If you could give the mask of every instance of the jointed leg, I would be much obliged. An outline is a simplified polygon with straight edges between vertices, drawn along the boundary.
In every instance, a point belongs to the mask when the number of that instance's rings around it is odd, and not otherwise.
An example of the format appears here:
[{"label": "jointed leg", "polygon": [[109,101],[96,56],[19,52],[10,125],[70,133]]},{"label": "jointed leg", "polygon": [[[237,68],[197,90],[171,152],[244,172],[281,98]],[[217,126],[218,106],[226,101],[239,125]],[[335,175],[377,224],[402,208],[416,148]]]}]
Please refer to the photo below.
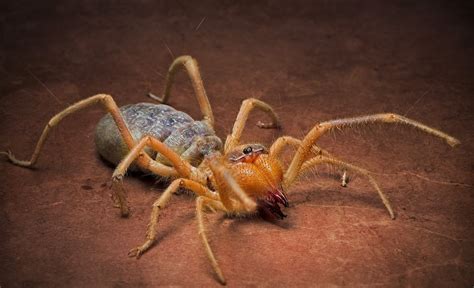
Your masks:
[{"label": "jointed leg", "polygon": [[218,200],[218,197],[207,188],[200,184],[194,181],[187,179],[176,179],[171,183],[159,198],[159,199],[155,201],[152,207],[152,212],[150,218],[150,223],[149,223],[144,244],[135,248],[130,251],[128,255],[131,257],[135,257],[139,258],[145,251],[149,249],[156,239],[157,231],[158,218],[161,210],[165,208],[171,197],[179,188],[183,188],[191,190],[200,196],[215,200]]},{"label": "jointed leg", "polygon": [[155,161],[149,157],[144,157],[146,153],[142,150],[147,144],[151,145],[147,135],[139,141],[119,164],[114,171],[112,178],[112,189],[114,198],[118,207],[121,211],[121,215],[124,217],[128,216],[129,212],[129,208],[126,199],[126,192],[122,181],[127,170],[134,160],[138,157],[140,157],[140,161],[136,161],[141,163],[140,167],[150,170],[155,174],[165,177],[176,177],[180,174],[173,168],[162,164]]},{"label": "jointed leg", "polygon": [[283,182],[285,186],[294,181],[299,172],[301,166],[310,152],[311,148],[322,135],[335,128],[342,129],[358,125],[365,125],[379,122],[382,123],[398,123],[411,126],[427,133],[445,140],[450,146],[454,146],[460,143],[457,139],[446,134],[440,131],[413,120],[407,118],[396,114],[388,113],[384,114],[377,114],[352,118],[340,119],[323,122],[315,126],[304,138],[289,167],[284,176]]},{"label": "jointed leg", "polygon": [[260,128],[279,128],[280,126],[278,117],[270,106],[261,100],[250,98],[243,101],[232,130],[232,134],[227,137],[225,144],[224,151],[227,152],[239,144],[240,138],[241,136],[250,112],[255,108],[257,108],[269,114],[273,121],[269,123],[264,123],[260,121],[256,124]]},{"label": "jointed leg", "polygon": [[[112,176],[113,186],[118,206],[121,210],[122,216],[128,216],[129,210],[126,201],[126,195],[122,180],[129,166],[136,160],[137,164],[142,168],[150,171],[157,175],[168,177],[175,177],[179,176],[187,178],[203,183],[205,183],[205,176],[187,162],[167,146],[157,139],[151,136],[145,136],[136,144],[122,160],[116,168]],[[170,161],[173,165],[173,167],[166,166],[150,158],[143,150],[145,146],[149,146],[155,151],[160,153]]]},{"label": "jointed leg", "polygon": [[[286,147],[291,146],[298,148],[301,144],[301,140],[290,136],[282,136],[275,141],[270,148],[269,154],[275,158],[280,158],[283,151]],[[332,157],[332,155],[327,151],[315,145],[312,145],[310,153],[306,158],[318,155]],[[341,178],[341,186],[346,187],[348,180],[347,174],[344,169]]]},{"label": "jointed leg", "polygon": [[[294,146],[292,147],[297,148],[300,146],[302,141],[298,139],[291,136],[281,136],[274,142],[270,148],[269,153],[272,157],[279,158],[280,158],[282,153],[285,148],[289,146]],[[326,155],[330,156],[329,152],[315,145],[314,145],[310,148],[311,150],[310,156],[322,155],[326,156]]]},{"label": "jointed leg", "polygon": [[185,55],[179,57],[174,60],[169,69],[167,74],[165,88],[162,97],[158,97],[150,93],[149,96],[154,99],[162,103],[166,103],[169,98],[174,77],[179,68],[184,66],[192,83],[200,108],[203,114],[204,118],[212,128],[214,125],[214,118],[210,104],[204,88],[203,82],[200,74],[197,61],[190,56]]},{"label": "jointed leg", "polygon": [[[174,177],[179,176],[187,178],[191,177],[192,170],[195,168],[185,161],[177,154],[159,140],[151,136],[145,136],[136,144],[122,160],[116,168],[113,174],[113,179],[121,179],[133,161],[137,160],[137,164],[142,168],[151,171],[155,174],[167,177]],[[152,159],[143,150],[145,146],[149,146],[155,151],[160,153],[170,161],[174,167],[170,167],[157,162]]]},{"label": "jointed leg", "polygon": [[[98,103],[102,104],[105,108],[112,116],[117,126],[120,133],[129,149],[131,149],[135,146],[135,142],[132,137],[122,117],[119,109],[112,97],[106,94],[98,94],[78,102],[74,104],[52,117],[45,127],[32,156],[29,161],[21,160],[16,159],[11,152],[1,152],[6,155],[13,164],[25,167],[31,167],[36,163],[42,148],[48,136],[51,129],[67,116],[73,113]],[[191,173],[189,166],[179,158],[179,156],[156,139],[147,140],[149,144],[165,156],[169,158],[174,165],[178,173],[180,173],[187,178]],[[160,164],[153,161],[147,153],[139,153],[140,156],[137,163],[141,168],[148,169],[157,174],[165,176],[176,175],[176,171],[172,168]],[[117,191],[117,197],[121,210],[122,216],[128,216],[128,208],[126,205],[125,195],[121,186]],[[142,151],[137,148],[136,151]]]},{"label": "jointed leg", "polygon": [[204,225],[203,210],[208,207],[214,210],[226,211],[220,202],[207,198],[201,197],[196,198],[196,211],[198,226],[198,232],[205,249],[208,257],[211,262],[211,264],[219,279],[222,284],[225,285],[226,281],[216,259],[209,244],[206,233]]},{"label": "jointed leg", "polygon": [[[30,160],[18,160],[10,151],[6,152],[0,152],[1,154],[5,154],[13,164],[25,167],[31,167],[36,163],[42,148],[48,136],[50,131],[54,126],[58,125],[61,120],[73,113],[98,103],[103,105],[107,111],[110,113],[116,124],[120,133],[129,149],[133,147],[135,143],[123,119],[119,109],[112,97],[106,94],[98,94],[80,101],[68,107],[50,119],[43,131],[37,144],[33,154]],[[116,198],[120,207],[122,216],[127,216],[129,212],[126,202],[124,190],[121,186],[114,190],[116,191]],[[139,164],[142,166],[150,161],[151,159],[145,152]],[[155,169],[155,172],[164,174],[161,175],[167,175],[168,171],[164,171],[163,169]]]},{"label": "jointed leg", "polygon": [[11,162],[16,165],[26,167],[31,167],[36,163],[42,148],[48,136],[51,129],[67,116],[73,113],[98,103],[103,105],[107,111],[111,114],[117,125],[119,131],[125,142],[129,148],[134,147],[134,141],[120,113],[120,111],[112,97],[106,94],[98,94],[80,101],[68,107],[61,112],[52,117],[45,127],[33,153],[30,160],[18,160],[10,151],[6,152],[1,152],[1,154],[7,155]]},{"label": "jointed leg", "polygon": [[367,177],[370,183],[376,190],[389,213],[391,218],[395,220],[395,216],[388,199],[378,185],[374,178],[370,174],[370,172],[364,169],[359,167],[336,159],[331,157],[323,156],[317,156],[304,162],[300,171],[300,173],[314,166],[322,164],[329,164],[341,168],[349,170]]}]

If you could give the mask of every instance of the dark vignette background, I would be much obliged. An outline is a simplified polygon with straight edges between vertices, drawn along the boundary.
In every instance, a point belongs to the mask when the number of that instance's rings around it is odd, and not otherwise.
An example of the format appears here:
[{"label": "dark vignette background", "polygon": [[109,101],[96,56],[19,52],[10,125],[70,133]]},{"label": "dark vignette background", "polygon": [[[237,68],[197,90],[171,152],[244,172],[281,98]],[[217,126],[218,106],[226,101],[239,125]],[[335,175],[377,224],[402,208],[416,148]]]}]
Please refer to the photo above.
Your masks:
[{"label": "dark vignette background", "polygon": [[[453,149],[437,140],[405,128],[382,126],[336,134],[323,138],[319,144],[346,160],[371,170],[392,201],[398,217],[392,222],[366,179],[353,176],[349,188],[341,188],[329,170],[307,176],[289,192],[291,204],[285,221],[272,223],[258,219],[232,219],[210,214],[208,228],[214,250],[231,287],[358,286],[469,287],[474,284],[473,199],[473,34],[474,7],[471,1],[200,1],[191,5],[185,1],[85,1],[3,1],[0,5],[1,36],[0,63],[0,150],[10,148],[21,158],[29,157],[44,125],[56,112],[79,100],[100,92],[112,94],[119,104],[147,101],[145,93],[160,90],[169,64],[176,55],[189,54],[198,59],[217,121],[217,133],[223,137],[229,132],[243,98],[257,97],[273,105],[283,121],[284,131],[261,131],[250,125],[244,139],[269,144],[281,133],[302,137],[317,121],[380,112],[397,112],[443,130],[459,138],[463,144]],[[22,169],[0,161],[0,287],[91,287],[218,286],[197,234],[192,196],[179,195],[162,214],[158,244],[138,261],[127,257],[127,250],[142,242],[152,203],[165,187],[146,177],[127,177],[126,182],[133,213],[130,219],[121,219],[112,207],[107,186],[113,170],[98,159],[93,144],[94,125],[104,113],[98,106],[70,117],[54,130],[35,170]],[[197,118],[200,114],[185,74],[178,76],[170,103]],[[256,112],[250,123],[265,116]]]}]

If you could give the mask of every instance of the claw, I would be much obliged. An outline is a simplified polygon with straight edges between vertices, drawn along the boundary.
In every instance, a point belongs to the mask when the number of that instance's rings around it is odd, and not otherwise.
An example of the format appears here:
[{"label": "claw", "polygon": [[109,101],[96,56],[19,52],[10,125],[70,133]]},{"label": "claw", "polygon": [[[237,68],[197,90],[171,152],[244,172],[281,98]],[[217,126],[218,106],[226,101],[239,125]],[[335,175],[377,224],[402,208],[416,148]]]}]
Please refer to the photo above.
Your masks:
[{"label": "claw", "polygon": [[128,256],[131,257],[136,257],[134,258],[139,259],[141,255],[143,252],[141,248],[139,247],[137,247],[132,249],[128,252]]},{"label": "claw", "polygon": [[137,247],[130,250],[128,254],[129,257],[135,257],[139,260],[140,256],[152,246],[154,241],[153,239],[147,239],[143,245]]}]

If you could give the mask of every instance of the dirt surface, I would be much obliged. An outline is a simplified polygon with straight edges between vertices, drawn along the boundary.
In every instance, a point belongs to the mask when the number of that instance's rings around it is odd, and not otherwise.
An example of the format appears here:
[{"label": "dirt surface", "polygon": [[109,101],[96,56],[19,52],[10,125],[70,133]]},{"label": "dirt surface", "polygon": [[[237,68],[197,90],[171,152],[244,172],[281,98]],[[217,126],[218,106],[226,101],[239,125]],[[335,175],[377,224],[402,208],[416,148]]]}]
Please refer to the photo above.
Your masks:
[{"label": "dirt surface", "polygon": [[[217,134],[224,138],[230,130],[242,100],[253,96],[273,105],[283,121],[283,131],[261,131],[251,124],[245,133],[245,140],[269,144],[282,133],[301,138],[317,121],[381,112],[396,112],[440,129],[460,139],[462,144],[454,149],[434,138],[399,125],[351,129],[324,137],[319,144],[345,160],[371,170],[391,200],[398,218],[392,221],[367,179],[353,175],[348,188],[340,187],[336,171],[324,169],[307,175],[287,192],[291,203],[286,220],[273,222],[260,219],[232,219],[219,214],[208,214],[208,231],[229,287],[353,286],[471,287],[474,283],[473,134],[474,8],[471,1],[355,1],[261,2],[205,1],[190,7],[185,1],[158,4],[153,1],[87,1],[7,1],[1,5],[0,97],[0,150],[11,149],[22,159],[29,158],[45,124],[56,113],[76,101],[101,92],[112,94],[120,105],[145,101],[147,91],[160,92],[169,65],[175,55],[190,54],[198,60],[217,121]],[[68,117],[51,133],[35,169],[24,169],[0,160],[0,287],[102,287],[219,286],[197,234],[193,196],[177,195],[162,213],[158,243],[139,260],[127,257],[128,250],[142,243],[152,204],[166,186],[149,177],[131,176],[125,180],[132,212],[130,219],[122,219],[111,203],[108,186],[113,169],[102,162],[94,150],[93,128],[104,112],[97,106]],[[179,74],[170,104],[197,117],[201,116],[186,75]],[[253,123],[266,116],[256,113],[249,119]]]}]

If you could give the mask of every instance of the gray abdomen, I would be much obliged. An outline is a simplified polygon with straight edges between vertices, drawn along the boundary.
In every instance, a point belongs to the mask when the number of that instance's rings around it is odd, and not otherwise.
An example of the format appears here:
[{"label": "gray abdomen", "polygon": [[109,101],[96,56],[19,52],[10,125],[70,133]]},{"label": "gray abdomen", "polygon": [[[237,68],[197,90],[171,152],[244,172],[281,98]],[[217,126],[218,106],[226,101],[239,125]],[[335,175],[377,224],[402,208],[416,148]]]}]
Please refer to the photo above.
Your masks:
[{"label": "gray abdomen", "polygon": [[[216,136],[212,128],[202,121],[195,121],[186,113],[176,110],[168,105],[147,103],[139,103],[121,107],[120,111],[136,143],[143,137],[147,135],[152,136],[163,142],[169,147],[194,165],[198,165],[202,160],[205,155],[214,151],[220,150],[222,146],[220,139]],[[117,165],[128,152],[128,148],[124,142],[112,117],[109,113],[101,119],[96,128],[95,142],[99,154],[108,161]],[[158,161],[164,164],[169,164],[167,160],[160,155],[152,152],[150,148],[147,152]]]}]

